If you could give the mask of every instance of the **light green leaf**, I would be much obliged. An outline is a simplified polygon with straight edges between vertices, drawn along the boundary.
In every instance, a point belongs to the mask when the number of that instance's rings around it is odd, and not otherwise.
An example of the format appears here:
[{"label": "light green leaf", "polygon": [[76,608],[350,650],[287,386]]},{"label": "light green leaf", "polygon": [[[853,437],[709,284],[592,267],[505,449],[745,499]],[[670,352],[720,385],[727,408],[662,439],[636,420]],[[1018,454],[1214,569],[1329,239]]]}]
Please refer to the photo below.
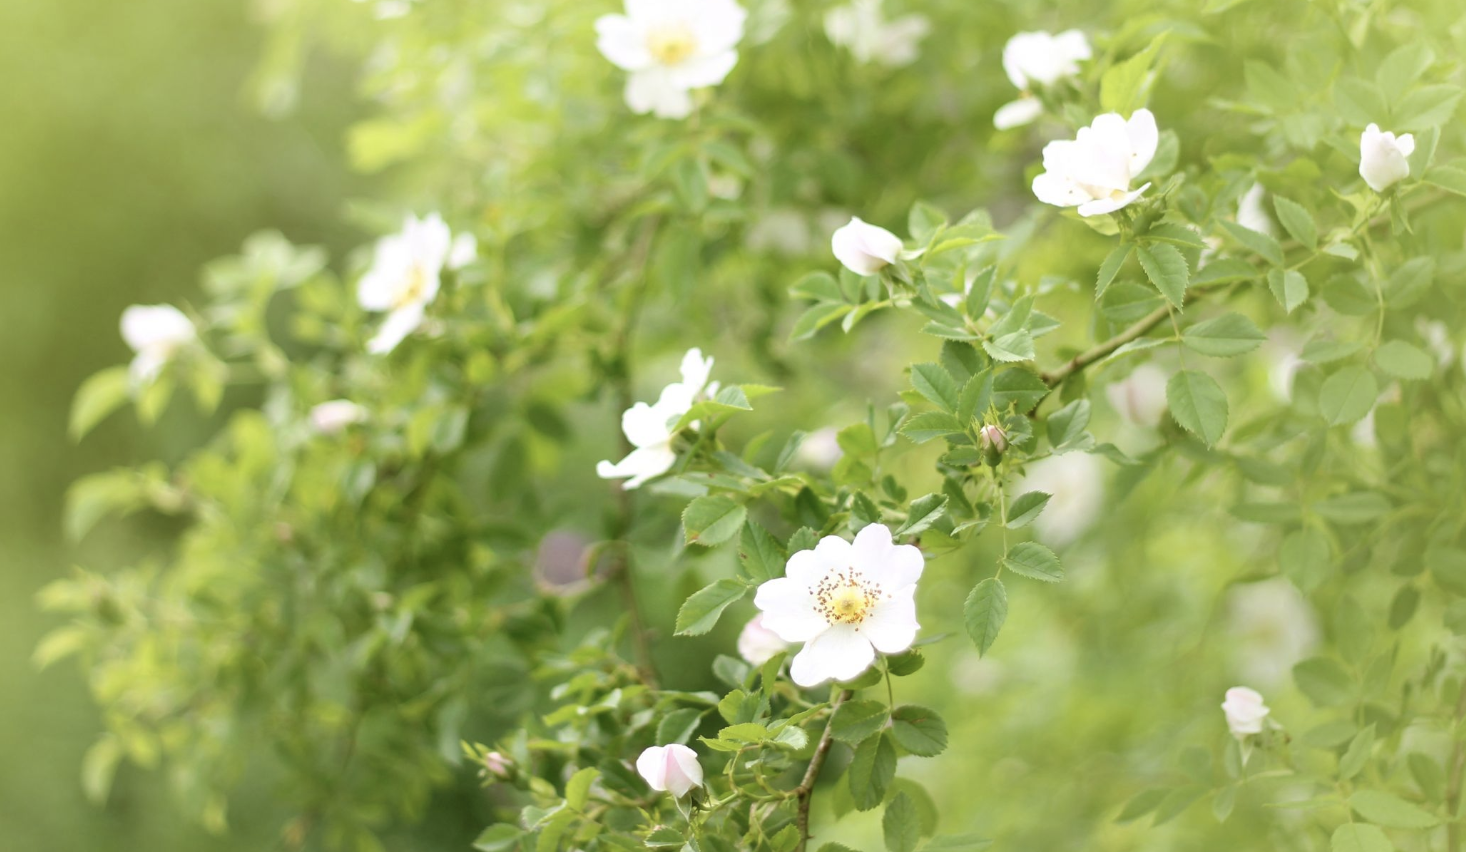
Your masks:
[{"label": "light green leaf", "polygon": [[1331,426],[1351,424],[1363,418],[1374,405],[1379,393],[1377,381],[1371,372],[1361,367],[1351,366],[1343,368],[1326,379],[1320,391],[1318,404],[1320,413]]},{"label": "light green leaf", "polygon": [[1386,373],[1404,380],[1421,380],[1428,379],[1434,371],[1435,361],[1424,351],[1404,341],[1395,340],[1384,343],[1374,354],[1375,363]]},{"label": "light green leaf", "polygon": [[82,383],[74,398],[69,418],[69,434],[73,441],[79,441],[100,422],[128,401],[131,388],[131,380],[128,368],[123,365],[105,369],[91,376]]},{"label": "light green leaf", "polygon": [[964,606],[964,617],[966,629],[979,651],[980,656],[985,655],[996,639],[1006,619],[1008,608],[1006,589],[998,578],[989,578],[979,582],[966,599]]},{"label": "light green leaf", "polygon": [[1051,414],[1046,420],[1046,433],[1051,446],[1057,451],[1076,448],[1084,443],[1083,438],[1091,416],[1091,404],[1088,399],[1082,398],[1073,401]]},{"label": "light green leaf", "polygon": [[884,735],[878,735],[866,739],[857,747],[847,772],[849,786],[856,809],[862,811],[871,810],[880,805],[895,774],[896,754],[890,738]]},{"label": "light green leaf", "polygon": [[837,740],[852,746],[857,745],[884,728],[888,718],[888,708],[882,702],[866,700],[852,700],[844,703],[836,711],[830,723],[832,736]]},{"label": "light green leaf", "polygon": [[999,562],[1003,567],[1019,575],[1047,582],[1058,582],[1064,579],[1064,574],[1057,556],[1052,550],[1035,542],[1024,542],[1013,547]]},{"label": "light green leaf", "polygon": [[1301,272],[1294,270],[1271,269],[1267,277],[1269,288],[1277,301],[1289,314],[1308,300],[1310,293],[1310,289],[1306,278]]},{"label": "light green leaf", "polygon": [[958,405],[959,391],[951,375],[940,365],[932,363],[922,363],[911,366],[911,381],[914,388],[926,398],[951,415],[955,413]]},{"label": "light green leaf", "polygon": [[1311,213],[1301,205],[1285,197],[1275,195],[1273,198],[1275,210],[1279,220],[1288,233],[1303,246],[1311,250],[1317,249],[1318,231],[1317,225]]},{"label": "light green leaf", "polygon": [[1030,491],[1017,498],[1009,508],[1007,526],[1011,529],[1022,528],[1037,519],[1051,498],[1050,494],[1039,491]]},{"label": "light green leaf", "polygon": [[739,581],[725,578],[712,583],[690,596],[679,610],[676,622],[676,636],[704,635],[715,626],[722,613],[728,606],[744,597],[750,587]]},{"label": "light green leaf", "polygon": [[929,757],[939,754],[946,749],[948,737],[945,721],[935,711],[916,705],[904,705],[896,708],[892,713],[892,734],[899,745],[912,754]]},{"label": "light green leaf", "polygon": [[1106,256],[1099,269],[1097,275],[1095,296],[1096,300],[1103,296],[1105,292],[1114,280],[1133,248],[1130,243],[1123,243]]},{"label": "light green leaf", "polygon": [[1219,385],[1208,375],[1198,371],[1188,370],[1179,372],[1170,379],[1167,385],[1167,400],[1173,418],[1186,430],[1196,435],[1209,446],[1215,446],[1225,432],[1228,419],[1228,406],[1225,394]]},{"label": "light green leaf", "polygon": [[1101,79],[1100,98],[1102,110],[1128,116],[1136,109],[1144,106],[1150,82],[1153,77],[1152,70],[1166,35],[1163,31],[1147,47],[1124,61],[1117,63],[1105,71]]},{"label": "light green leaf", "polygon": [[1137,254],[1141,265],[1149,279],[1172,305],[1178,308],[1184,306],[1185,294],[1189,281],[1189,272],[1185,259],[1177,248],[1167,243],[1155,243],[1137,248]]},{"label": "light green leaf", "polygon": [[945,514],[948,499],[944,494],[932,493],[919,498],[911,503],[907,521],[895,531],[894,536],[919,534],[929,528]]},{"label": "light green leaf", "polygon": [[695,543],[711,547],[731,539],[741,528],[747,516],[746,508],[729,497],[721,495],[710,495],[694,499],[684,511],[682,517],[687,544]]},{"label": "light green leaf", "polygon": [[1346,823],[1337,828],[1331,837],[1331,852],[1394,852],[1394,847],[1379,828],[1372,825],[1357,823]]},{"label": "light green leaf", "polygon": [[1283,266],[1284,258],[1282,248],[1276,239],[1270,236],[1229,221],[1224,221],[1220,224],[1234,239],[1275,266]]},{"label": "light green leaf", "polygon": [[578,770],[566,784],[565,798],[568,806],[578,811],[583,810],[587,802],[591,785],[600,774],[600,770],[594,767],[589,767]]},{"label": "light green leaf", "polygon": [[1191,326],[1183,331],[1183,342],[1187,347],[1204,355],[1216,357],[1231,357],[1251,351],[1261,345],[1266,337],[1249,318],[1233,311]]},{"label": "light green leaf", "polygon": [[1335,660],[1324,657],[1315,657],[1298,663],[1293,670],[1294,680],[1300,690],[1315,704],[1321,707],[1337,706],[1347,704],[1353,700],[1355,692],[1353,683],[1347,671]]},{"label": "light green leaf", "polygon": [[920,837],[920,822],[915,805],[906,793],[900,791],[889,802],[883,815],[882,824],[884,840],[888,852],[914,852]]}]

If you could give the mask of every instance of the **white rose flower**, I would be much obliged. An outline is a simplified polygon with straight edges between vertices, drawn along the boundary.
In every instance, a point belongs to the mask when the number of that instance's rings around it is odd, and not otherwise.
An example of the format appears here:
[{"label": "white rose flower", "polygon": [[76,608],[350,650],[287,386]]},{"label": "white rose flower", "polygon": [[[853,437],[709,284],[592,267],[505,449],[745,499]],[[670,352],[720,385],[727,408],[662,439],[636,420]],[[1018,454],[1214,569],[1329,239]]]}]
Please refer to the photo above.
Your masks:
[{"label": "white rose flower", "polygon": [[863,276],[875,274],[896,260],[903,247],[902,241],[893,233],[877,226],[869,224],[857,217],[852,217],[849,223],[834,232],[831,243],[833,252],[838,260],[849,270]]},{"label": "white rose flower", "polygon": [[696,787],[702,786],[704,775],[695,752],[687,746],[675,743],[664,746],[655,746],[645,749],[637,759],[636,764],[638,772],[653,790],[660,792],[671,792],[675,797],[680,798]]},{"label": "white rose flower", "polygon": [[625,0],[626,14],[603,15],[596,22],[599,51],[612,63],[630,73],[625,90],[626,104],[637,114],[652,113],[661,118],[684,118],[692,112],[691,90],[719,85],[738,62],[736,47],[743,34],[746,13],[734,0]]},{"label": "white rose flower", "polygon": [[1276,687],[1288,682],[1294,665],[1310,656],[1319,639],[1318,620],[1313,608],[1292,582],[1281,577],[1265,581],[1234,586],[1228,597],[1228,643],[1237,674],[1245,681],[1267,687]]},{"label": "white rose flower", "polygon": [[1096,520],[1104,502],[1104,483],[1101,463],[1096,456],[1081,452],[1071,452],[1038,461],[1028,467],[1026,475],[1016,486],[1014,495],[1030,491],[1041,491],[1052,495],[1045,508],[1033,525],[1039,539],[1055,547],[1062,547],[1079,538]]},{"label": "white rose flower", "polygon": [[170,305],[133,305],[122,311],[120,329],[123,340],[136,354],[129,368],[133,381],[140,384],[152,381],[179,351],[196,340],[197,332],[191,320],[178,309]]},{"label": "white rose flower", "polygon": [[1125,421],[1137,426],[1154,429],[1159,425],[1168,406],[1166,395],[1167,376],[1164,371],[1152,364],[1142,364],[1123,380],[1109,384],[1106,388],[1106,394],[1111,404]]},{"label": "white rose flower", "polygon": [[763,613],[762,625],[787,642],[805,642],[791,664],[791,677],[799,686],[810,687],[828,680],[848,680],[862,674],[874,661],[876,652],[895,654],[909,649],[918,629],[914,596],[925,562],[917,547],[893,544],[890,529],[878,523],[863,527],[852,543],[836,536],[825,536],[814,549],[791,554],[786,566],[786,576],[765,582],[756,591],[755,604]]},{"label": "white rose flower", "polygon": [[1263,697],[1256,691],[1246,687],[1235,687],[1227,690],[1222,706],[1230,732],[1238,739],[1261,733],[1270,710],[1264,703]]},{"label": "white rose flower", "polygon": [[422,324],[427,306],[435,299],[441,285],[440,274],[447,264],[453,245],[451,232],[440,216],[435,213],[422,219],[409,215],[399,233],[384,237],[377,242],[372,266],[361,280],[358,289],[358,302],[364,310],[389,313],[386,320],[368,345],[368,350],[374,354],[389,353],[409,334]]},{"label": "white rose flower", "polygon": [[751,619],[742,630],[737,641],[737,649],[740,656],[751,665],[760,666],[788,648],[788,644],[772,631],[763,626],[763,615],[760,614]]},{"label": "white rose flower", "polygon": [[1247,192],[1243,194],[1239,200],[1236,218],[1237,223],[1251,230],[1270,235],[1274,235],[1272,219],[1267,212],[1263,202],[1265,194],[1265,188],[1259,183],[1254,183]]},{"label": "white rose flower", "polygon": [[1370,123],[1361,135],[1361,154],[1360,175],[1374,192],[1381,193],[1391,186],[1408,176],[1410,172],[1408,158],[1414,151],[1415,143],[1412,134],[1403,134],[1397,138],[1393,132],[1381,132],[1376,124]]},{"label": "white rose flower", "polygon": [[338,434],[349,426],[362,422],[367,418],[368,412],[364,407],[345,399],[339,399],[318,404],[311,409],[309,417],[312,428],[319,434],[326,435]]},{"label": "white rose flower", "polygon": [[1131,190],[1132,179],[1149,165],[1156,151],[1159,137],[1153,113],[1141,108],[1127,121],[1116,113],[1098,116],[1089,127],[1079,129],[1076,140],[1059,140],[1048,143],[1043,152],[1044,172],[1034,179],[1032,189],[1040,201],[1060,207],[1077,207],[1080,215],[1087,217],[1115,212],[1141,197],[1150,184]]},{"label": "white rose flower", "polygon": [[707,382],[714,361],[711,357],[704,359],[699,348],[695,348],[685,353],[680,370],[683,381],[666,386],[654,405],[639,402],[623,413],[622,426],[625,436],[635,449],[620,462],[600,461],[596,472],[602,479],[629,478],[622,487],[634,490],[648,480],[667,472],[676,462],[676,452],[671,448],[675,435],[671,427],[702,397],[716,394],[717,384]]},{"label": "white rose flower", "polygon": [[930,22],[922,15],[908,15],[889,20],[884,17],[881,0],[853,0],[848,4],[830,9],[824,17],[825,33],[832,43],[848,49],[857,61],[863,64],[874,62],[891,67],[900,67],[914,62],[919,54],[919,42],[930,32]]},{"label": "white rose flower", "polygon": [[1003,66],[1010,80],[1023,94],[1020,98],[1001,107],[994,115],[994,126],[1001,130],[1027,124],[1037,119],[1043,112],[1043,104],[1030,93],[1037,86],[1050,86],[1062,80],[1073,78],[1079,73],[1078,62],[1092,58],[1092,50],[1084,34],[1078,30],[1069,30],[1054,36],[1046,32],[1028,32],[1016,34],[1006,43],[1003,54]]}]

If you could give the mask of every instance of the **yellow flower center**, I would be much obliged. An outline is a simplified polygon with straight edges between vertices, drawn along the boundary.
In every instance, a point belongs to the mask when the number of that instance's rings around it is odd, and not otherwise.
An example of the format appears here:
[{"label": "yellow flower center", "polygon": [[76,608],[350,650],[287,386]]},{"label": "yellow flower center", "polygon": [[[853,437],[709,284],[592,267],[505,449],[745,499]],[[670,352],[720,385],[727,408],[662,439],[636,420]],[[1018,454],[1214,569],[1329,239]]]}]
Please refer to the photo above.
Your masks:
[{"label": "yellow flower center", "polygon": [[861,624],[875,607],[881,596],[880,586],[867,583],[853,574],[838,573],[827,576],[816,588],[815,594],[819,611],[830,624]]},{"label": "yellow flower center", "polygon": [[427,273],[420,264],[413,264],[408,274],[406,286],[402,289],[393,303],[393,310],[397,310],[421,301],[427,289]]},{"label": "yellow flower center", "polygon": [[685,24],[675,23],[652,30],[647,34],[647,49],[659,63],[670,66],[679,64],[690,57],[696,51],[697,43],[695,35]]}]

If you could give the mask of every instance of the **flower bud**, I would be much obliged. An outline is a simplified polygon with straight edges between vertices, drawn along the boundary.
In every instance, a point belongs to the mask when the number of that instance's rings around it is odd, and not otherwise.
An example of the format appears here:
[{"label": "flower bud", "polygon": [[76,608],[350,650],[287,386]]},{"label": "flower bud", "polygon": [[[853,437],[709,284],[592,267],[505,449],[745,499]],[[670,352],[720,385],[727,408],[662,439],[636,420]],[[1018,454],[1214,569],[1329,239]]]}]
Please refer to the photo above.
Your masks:
[{"label": "flower bud", "polygon": [[317,434],[332,435],[338,434],[350,426],[364,421],[368,415],[365,408],[348,400],[340,399],[318,404],[311,409],[309,417],[312,428]]},{"label": "flower bud", "polygon": [[1263,732],[1264,722],[1270,711],[1259,693],[1247,687],[1235,687],[1227,690],[1222,706],[1230,732],[1239,740]]},{"label": "flower bud", "polygon": [[751,619],[744,627],[737,641],[737,649],[740,656],[751,665],[760,666],[788,647],[788,643],[763,625],[763,615],[758,615]]},{"label": "flower bud", "polygon": [[489,777],[500,779],[509,779],[513,772],[513,761],[506,756],[496,751],[491,751],[484,755],[484,765]]},{"label": "flower bud", "polygon": [[1381,193],[1409,175],[1408,157],[1414,152],[1414,135],[1406,134],[1396,137],[1392,132],[1381,132],[1377,124],[1369,124],[1361,136],[1361,161],[1359,173],[1372,190]]},{"label": "flower bud", "polygon": [[1007,434],[996,424],[990,424],[982,427],[979,431],[979,445],[983,451],[986,462],[991,466],[997,466],[1008,446]]},{"label": "flower bud", "polygon": [[848,224],[834,232],[832,239],[832,250],[839,261],[848,269],[862,276],[873,275],[890,264],[895,262],[903,246],[902,241],[892,233],[854,217]]},{"label": "flower bud", "polygon": [[654,746],[643,751],[636,761],[637,771],[653,790],[668,792],[679,798],[703,783],[703,771],[693,750],[684,745],[674,743],[666,746]]}]

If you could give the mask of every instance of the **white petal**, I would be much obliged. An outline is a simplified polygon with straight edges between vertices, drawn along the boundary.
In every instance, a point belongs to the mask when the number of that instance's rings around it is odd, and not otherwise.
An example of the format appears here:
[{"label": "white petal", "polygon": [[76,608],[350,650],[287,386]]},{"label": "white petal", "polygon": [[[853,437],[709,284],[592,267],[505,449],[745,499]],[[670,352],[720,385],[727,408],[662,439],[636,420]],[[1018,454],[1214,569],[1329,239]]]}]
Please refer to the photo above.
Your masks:
[{"label": "white petal", "polygon": [[1137,189],[1117,198],[1103,198],[1088,202],[1079,206],[1077,211],[1081,216],[1086,217],[1111,213],[1128,205],[1140,198],[1152,184],[1148,183]]},{"label": "white petal", "polygon": [[129,368],[130,379],[134,386],[141,386],[151,383],[160,374],[168,359],[160,351],[149,349],[137,353],[131,362]]},{"label": "white petal", "polygon": [[1073,207],[1090,201],[1091,197],[1076,184],[1065,176],[1054,172],[1044,172],[1035,177],[1032,186],[1035,196],[1042,202],[1061,207]]},{"label": "white petal", "polygon": [[680,365],[679,370],[683,385],[696,391],[704,388],[708,382],[714,362],[712,357],[703,358],[700,348],[693,348],[686,353]]},{"label": "white petal", "polygon": [[909,649],[919,628],[914,597],[916,585],[909,585],[895,593],[889,598],[878,603],[859,626],[859,632],[864,635],[877,650],[889,654],[900,653]]},{"label": "white petal", "polygon": [[1142,108],[1134,112],[1126,126],[1131,148],[1130,172],[1131,176],[1137,175],[1147,167],[1152,160],[1158,147],[1158,131],[1154,115],[1147,109]]},{"label": "white petal", "polygon": [[640,754],[636,762],[637,771],[653,790],[661,792],[666,791],[666,748],[658,746],[654,746],[646,749]]},{"label": "white petal", "polygon": [[1004,130],[1029,124],[1039,118],[1043,113],[1044,109],[1042,103],[1036,98],[1024,97],[1003,105],[995,112],[993,121],[996,129]]},{"label": "white petal", "polygon": [[706,55],[731,51],[742,38],[747,12],[733,0],[703,0],[689,23],[698,40],[699,50]]},{"label": "white petal", "polygon": [[867,223],[854,216],[848,224],[834,232],[831,241],[832,250],[837,259],[850,270],[861,275],[872,275],[896,260],[903,246],[901,240],[888,230]]},{"label": "white petal", "polygon": [[870,642],[851,626],[842,624],[833,626],[808,642],[792,661],[791,676],[795,683],[803,687],[811,687],[828,680],[849,680],[863,673],[874,661],[875,651]]},{"label": "white petal", "polygon": [[767,581],[759,586],[755,596],[755,605],[763,614],[762,626],[786,642],[802,642],[811,640],[829,626],[816,607],[817,602],[807,586],[796,580],[785,577]]},{"label": "white petal", "polygon": [[665,748],[667,790],[679,798],[685,795],[692,789],[702,785],[704,777],[703,771],[694,751],[685,745],[671,744]]},{"label": "white petal", "polygon": [[420,326],[424,318],[424,306],[419,303],[413,303],[390,313],[376,334],[368,344],[366,349],[373,354],[386,354],[395,349],[404,338]]},{"label": "white petal", "polygon": [[638,448],[620,462],[613,464],[607,461],[600,461],[597,466],[597,475],[605,479],[631,477],[621,486],[627,490],[635,489],[645,482],[670,470],[676,463],[676,454],[667,445]]},{"label": "white petal", "polygon": [[645,31],[625,15],[613,15],[600,16],[594,24],[598,35],[597,48],[605,58],[618,67],[628,71],[636,71],[650,67],[655,61],[647,49]]},{"label": "white petal", "polygon": [[638,114],[652,113],[661,118],[685,118],[692,112],[692,100],[687,90],[675,84],[666,70],[658,67],[631,72],[625,90],[625,98],[629,107]]},{"label": "white petal", "polygon": [[924,559],[920,549],[910,545],[894,545],[889,528],[881,524],[870,524],[860,530],[853,543],[853,567],[867,578],[881,585],[885,591],[891,592],[916,583],[921,576],[924,566]]},{"label": "white petal", "polygon": [[1396,146],[1400,153],[1407,157],[1411,156],[1415,149],[1415,142],[1413,134],[1407,134],[1400,135],[1396,140]]},{"label": "white petal", "polygon": [[726,50],[721,52],[705,56],[691,58],[669,69],[672,81],[684,90],[714,86],[722,82],[736,65],[738,58],[737,51]]},{"label": "white petal", "polygon": [[672,436],[666,425],[668,418],[666,410],[656,406],[649,406],[644,403],[638,402],[622,414],[623,433],[634,447],[649,447],[668,443]]},{"label": "white petal", "polygon": [[478,247],[476,237],[471,233],[464,232],[457,235],[452,242],[447,261],[447,267],[452,270],[458,270],[472,263],[477,257],[477,251]]},{"label": "white petal", "polygon": [[120,319],[120,333],[127,345],[136,352],[152,349],[157,350],[156,354],[164,354],[195,339],[196,331],[191,320],[177,308],[170,305],[133,305],[124,310]]},{"label": "white petal", "polygon": [[1054,44],[1058,51],[1068,59],[1072,61],[1089,60],[1092,56],[1092,50],[1084,33],[1076,28],[1060,33],[1054,37]]}]

